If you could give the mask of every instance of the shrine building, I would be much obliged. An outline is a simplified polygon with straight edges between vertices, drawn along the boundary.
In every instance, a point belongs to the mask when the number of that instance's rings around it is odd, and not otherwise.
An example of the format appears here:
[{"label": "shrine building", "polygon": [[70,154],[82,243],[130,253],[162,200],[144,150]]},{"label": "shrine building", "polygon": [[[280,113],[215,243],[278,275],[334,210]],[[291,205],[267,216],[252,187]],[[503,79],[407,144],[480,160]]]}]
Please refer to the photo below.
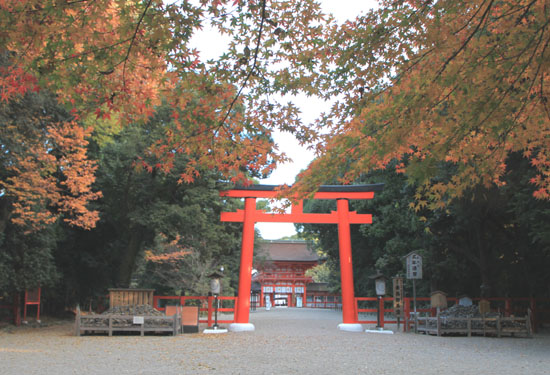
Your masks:
[{"label": "shrine building", "polygon": [[[253,297],[251,302],[258,306],[265,307],[268,301],[275,307],[337,307],[335,306],[328,306],[320,301],[326,302],[326,284],[315,284],[311,276],[306,276],[306,271],[319,264],[321,260],[317,254],[309,249],[306,241],[296,240],[273,240],[262,242],[257,251],[258,256],[254,263],[254,269],[258,271],[252,276],[253,287],[258,293]],[[333,296],[330,300],[337,303],[340,296]],[[324,299],[318,296],[323,295]]]}]

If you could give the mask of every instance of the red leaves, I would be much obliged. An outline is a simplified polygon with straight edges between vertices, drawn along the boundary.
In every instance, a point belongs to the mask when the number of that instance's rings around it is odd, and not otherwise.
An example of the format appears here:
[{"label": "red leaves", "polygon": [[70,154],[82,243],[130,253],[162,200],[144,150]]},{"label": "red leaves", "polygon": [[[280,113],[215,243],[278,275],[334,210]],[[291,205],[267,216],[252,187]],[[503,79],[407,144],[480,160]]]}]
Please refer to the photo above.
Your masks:
[{"label": "red leaves", "polygon": [[0,101],[6,102],[15,97],[24,95],[28,91],[36,92],[40,89],[37,83],[37,79],[32,75],[24,71],[23,68],[14,66],[9,66],[7,67],[0,67]]}]

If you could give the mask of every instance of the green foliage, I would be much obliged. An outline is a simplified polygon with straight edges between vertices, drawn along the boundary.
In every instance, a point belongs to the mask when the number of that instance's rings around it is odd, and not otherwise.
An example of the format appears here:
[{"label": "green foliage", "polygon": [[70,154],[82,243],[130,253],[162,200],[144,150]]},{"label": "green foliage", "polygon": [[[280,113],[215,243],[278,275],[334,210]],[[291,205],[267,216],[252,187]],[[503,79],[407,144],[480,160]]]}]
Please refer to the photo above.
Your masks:
[{"label": "green foliage", "polygon": [[[546,286],[550,280],[546,270],[550,264],[550,257],[547,239],[550,231],[549,202],[533,199],[533,186],[528,182],[536,172],[521,155],[512,154],[508,161],[508,167],[503,188],[484,188],[479,186],[475,189],[467,190],[462,198],[454,200],[444,208],[435,210],[419,209],[414,204],[416,187],[410,184],[406,177],[389,168],[373,172],[357,183],[380,182],[385,183],[384,191],[376,194],[373,200],[352,202],[352,208],[360,213],[373,213],[373,223],[369,225],[351,225],[353,261],[356,295],[374,295],[374,284],[369,276],[379,270],[388,277],[405,274],[404,256],[414,250],[423,256],[423,280],[416,283],[419,295],[426,295],[432,290],[440,289],[454,295],[465,293],[475,296],[481,295],[504,296],[548,295]],[[301,235],[309,239],[317,238],[316,247],[325,250],[331,263],[333,279],[338,273],[338,235],[335,225],[302,225]],[[335,207],[332,201],[308,201],[306,207],[317,212],[324,212]],[[441,163],[438,167],[438,180],[451,179],[453,166]],[[412,292],[411,283],[407,283],[408,295]]]},{"label": "green foliage", "polygon": [[39,286],[48,287],[52,287],[59,277],[52,254],[55,247],[55,237],[54,228],[48,228],[32,234],[25,233],[21,228],[8,222],[3,234],[3,240],[0,245],[0,291],[22,291],[28,288],[31,289]]},{"label": "green foliage", "polygon": [[306,276],[312,277],[314,282],[319,283],[331,283],[331,277],[332,269],[327,262],[324,262],[311,268],[306,271]]},{"label": "green foliage", "polygon": [[[160,107],[151,121],[122,128],[112,127],[113,123],[104,119],[94,121],[89,117],[86,124],[95,128],[89,148],[90,157],[98,160],[97,179],[93,188],[102,191],[103,197],[92,204],[91,208],[100,211],[100,220],[95,228],[88,230],[70,227],[62,223],[48,226],[41,231],[30,234],[10,223],[12,199],[4,193],[0,196],[0,289],[3,294],[42,285],[50,308],[58,309],[78,303],[87,304],[90,298],[102,298],[110,287],[144,286],[156,288],[157,292],[173,294],[183,289],[192,294],[204,294],[209,290],[206,276],[223,265],[227,275],[224,292],[230,294],[237,290],[241,226],[235,223],[221,223],[219,219],[221,210],[235,210],[243,204],[239,201],[221,199],[218,190],[225,188],[222,175],[214,168],[201,170],[201,175],[191,183],[181,184],[180,177],[194,161],[186,154],[173,152],[170,168],[164,168],[155,154],[155,146],[168,133],[173,132],[172,111],[166,107]],[[2,139],[1,165],[13,163],[9,156],[23,147],[18,141],[22,131],[28,137],[40,140],[49,121],[65,119],[66,112],[58,107],[52,97],[45,94],[28,94],[20,100],[13,100],[1,106],[0,119],[5,124],[0,131]],[[173,272],[168,282],[162,272],[151,272],[143,258],[145,250],[164,251],[158,240],[162,234],[169,241],[180,237],[183,246],[193,250],[181,267]],[[3,167],[0,177],[5,179],[11,177]]]},{"label": "green foliage", "polygon": [[[63,264],[65,287],[73,298],[103,294],[110,287],[150,287],[156,289],[156,293],[176,294],[184,290],[189,294],[206,294],[209,283],[206,276],[223,265],[228,275],[225,291],[231,294],[237,285],[241,228],[238,224],[219,222],[220,211],[236,209],[240,202],[226,201],[219,196],[219,190],[224,186],[218,181],[222,178],[215,170],[205,171],[192,184],[179,183],[180,174],[190,162],[188,157],[182,154],[174,154],[171,170],[164,170],[157,165],[155,155],[148,150],[170,129],[169,111],[161,107],[152,120],[145,124],[135,124],[112,136],[112,141],[94,146],[100,160],[96,185],[103,193],[103,198],[97,202],[96,207],[100,212],[101,219],[96,228],[89,232],[67,229],[65,237],[57,250],[57,260]],[[149,262],[144,258],[145,250],[155,255],[168,254],[176,248],[168,245],[176,239],[180,250],[187,249],[191,252],[175,265]],[[150,171],[144,165],[154,166]]]},{"label": "green foliage", "polygon": [[300,237],[297,233],[289,236],[284,236],[279,239],[281,240],[296,240],[300,239]]}]

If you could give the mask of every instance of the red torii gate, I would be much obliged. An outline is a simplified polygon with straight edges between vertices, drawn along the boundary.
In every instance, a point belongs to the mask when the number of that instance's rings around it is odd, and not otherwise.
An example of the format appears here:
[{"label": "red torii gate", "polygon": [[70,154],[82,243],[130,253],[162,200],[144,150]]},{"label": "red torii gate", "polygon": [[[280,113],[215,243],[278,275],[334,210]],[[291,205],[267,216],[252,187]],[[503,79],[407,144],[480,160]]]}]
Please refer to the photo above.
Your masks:
[{"label": "red torii gate", "polygon": [[339,324],[339,329],[350,331],[362,331],[362,326],[358,324],[355,303],[350,234],[350,224],[372,224],[372,214],[359,214],[349,211],[349,199],[373,199],[374,192],[383,190],[383,184],[372,184],[368,185],[327,185],[321,186],[318,192],[314,194],[313,199],[337,199],[337,210],[330,213],[303,213],[303,200],[292,206],[291,213],[268,213],[256,210],[256,198],[277,198],[279,193],[277,185],[253,185],[220,192],[220,197],[245,198],[245,208],[236,212],[221,212],[221,222],[243,222],[242,249],[241,253],[237,309],[234,323],[229,326],[232,331],[249,331],[254,330],[254,325],[249,322],[251,283],[251,277],[253,262],[254,234],[254,226],[256,222],[282,222],[299,223],[338,224],[342,298],[343,323]]}]

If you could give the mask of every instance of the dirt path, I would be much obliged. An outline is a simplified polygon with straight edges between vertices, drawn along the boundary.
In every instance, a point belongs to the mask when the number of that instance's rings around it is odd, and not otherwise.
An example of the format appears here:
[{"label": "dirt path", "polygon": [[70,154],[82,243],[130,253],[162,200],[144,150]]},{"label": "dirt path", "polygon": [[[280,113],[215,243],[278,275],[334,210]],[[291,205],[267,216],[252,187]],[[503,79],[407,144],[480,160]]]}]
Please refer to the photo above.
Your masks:
[{"label": "dirt path", "polygon": [[546,375],[550,373],[550,332],[539,334],[531,339],[517,338],[443,337],[398,333],[390,335],[338,331],[336,327],[341,320],[341,313],[327,310],[299,309],[274,309],[251,312],[251,321],[256,327],[255,332],[230,333],[222,335],[191,334],[174,337],[158,336],[117,336],[113,337],[97,336],[75,337],[70,323],[46,328],[23,328],[0,333],[0,374],[212,374],[369,374],[445,374]]}]

